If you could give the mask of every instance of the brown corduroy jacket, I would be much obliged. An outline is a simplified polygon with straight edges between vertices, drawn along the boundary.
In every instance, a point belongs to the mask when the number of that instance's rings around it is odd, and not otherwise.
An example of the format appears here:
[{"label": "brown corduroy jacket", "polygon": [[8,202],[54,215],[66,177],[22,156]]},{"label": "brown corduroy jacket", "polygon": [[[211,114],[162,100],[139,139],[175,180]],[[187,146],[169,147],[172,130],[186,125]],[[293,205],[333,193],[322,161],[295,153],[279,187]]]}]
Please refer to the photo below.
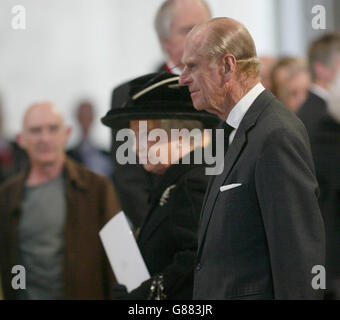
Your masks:
[{"label": "brown corduroy jacket", "polygon": [[[105,223],[119,211],[119,205],[111,182],[108,178],[100,176],[89,171],[69,158],[66,158],[64,171],[65,175],[65,194],[67,206],[65,231],[64,272],[64,299],[107,299],[111,297],[111,288],[114,278],[99,237],[98,233]],[[4,299],[15,299],[17,290],[12,289],[11,281],[16,274],[12,274],[12,267],[17,264],[18,242],[18,224],[21,213],[20,206],[26,179],[28,172],[23,172],[4,183],[0,188],[0,268]]]}]

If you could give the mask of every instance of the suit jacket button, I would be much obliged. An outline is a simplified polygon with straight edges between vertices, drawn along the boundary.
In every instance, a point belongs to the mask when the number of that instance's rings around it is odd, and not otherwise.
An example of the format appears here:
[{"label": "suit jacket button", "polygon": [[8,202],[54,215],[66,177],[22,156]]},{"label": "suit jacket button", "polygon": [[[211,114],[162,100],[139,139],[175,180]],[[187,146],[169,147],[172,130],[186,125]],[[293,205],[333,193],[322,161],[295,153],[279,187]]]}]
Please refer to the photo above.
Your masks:
[{"label": "suit jacket button", "polygon": [[200,264],[199,262],[196,267],[196,270],[197,272],[201,270],[202,266],[201,262]]}]

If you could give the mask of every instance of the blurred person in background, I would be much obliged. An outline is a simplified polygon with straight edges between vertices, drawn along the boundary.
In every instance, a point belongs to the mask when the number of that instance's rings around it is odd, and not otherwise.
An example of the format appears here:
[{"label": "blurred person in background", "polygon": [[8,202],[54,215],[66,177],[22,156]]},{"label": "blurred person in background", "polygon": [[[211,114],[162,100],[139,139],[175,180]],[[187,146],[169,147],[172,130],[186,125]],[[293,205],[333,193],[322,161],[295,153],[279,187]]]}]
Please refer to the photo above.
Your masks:
[{"label": "blurred person in background", "polygon": [[110,154],[109,152],[106,152],[98,147],[92,142],[90,137],[91,129],[93,125],[94,115],[94,107],[89,101],[85,101],[80,103],[77,109],[77,119],[79,126],[81,130],[81,138],[75,147],[71,149],[67,152],[68,156],[81,163],[88,169],[98,174],[104,175],[108,177],[112,178],[113,170],[113,166]]},{"label": "blurred person in background", "polygon": [[272,90],[272,85],[271,72],[273,67],[276,62],[276,58],[272,56],[265,55],[259,57],[260,63],[260,74],[261,82],[266,89],[271,90]]},{"label": "blurred person in background", "polygon": [[176,74],[180,74],[183,67],[181,60],[183,54],[184,44],[186,36],[194,26],[211,18],[211,12],[209,7],[204,0],[166,0],[162,5],[157,12],[154,23],[160,44],[167,58],[167,62],[160,67],[159,71],[165,71]]},{"label": "blurred person in background", "polygon": [[[59,110],[51,102],[41,102],[30,106],[24,115],[21,133],[17,136],[20,146],[25,149],[29,157],[30,167],[7,181],[0,189],[0,269],[5,299],[33,300],[50,299],[105,299],[110,297],[113,276],[100,241],[98,232],[104,225],[119,209],[114,190],[109,179],[95,174],[66,156],[64,151],[71,129],[66,126]],[[13,289],[11,283],[13,276],[12,267],[16,265],[22,265],[26,271],[26,289]]]},{"label": "blurred person in background", "polygon": [[[180,74],[182,66],[181,59],[183,53],[184,41],[186,36],[193,26],[209,19],[211,15],[210,9],[204,0],[165,0],[157,12],[155,19],[155,28],[161,45],[166,56],[167,62],[159,68],[159,72],[165,71],[176,74]],[[114,166],[115,169],[113,178],[122,208],[132,223],[136,228],[140,227],[145,217],[143,214],[148,211],[139,208],[149,208],[150,204],[150,194],[152,186],[157,178],[153,173],[147,172],[140,164],[132,165],[120,165],[115,158],[116,151],[122,142],[116,141],[116,132],[114,128],[112,131],[112,150]],[[111,102],[111,109],[122,108],[129,99],[130,85],[130,81],[117,87],[113,90]],[[131,203],[131,197],[135,199]]]},{"label": "blurred person in background", "polygon": [[307,99],[303,106],[299,110],[298,115],[305,125],[311,139],[318,130],[318,123],[323,117],[328,116],[327,111],[327,103],[329,96],[329,89],[340,67],[340,32],[329,33],[314,41],[309,45],[308,60],[309,68],[312,79],[312,83],[309,90],[309,94]]},{"label": "blurred person in background", "polygon": [[330,87],[329,92],[326,110],[327,113],[315,125],[311,142],[312,150],[315,163],[317,177],[320,187],[320,207],[324,217],[326,229],[326,269],[327,289],[325,298],[328,299],[340,300],[340,71],[338,75]]},{"label": "blurred person in background", "polygon": [[[150,210],[144,207],[138,209],[146,211],[146,217],[140,231],[137,235],[137,242],[151,277],[137,288],[128,293],[123,286],[117,286],[114,296],[120,299],[192,299],[194,266],[197,246],[197,233],[200,211],[209,176],[205,175],[205,162],[194,163],[194,151],[201,150],[210,143],[210,135],[203,135],[203,127],[210,125],[214,126],[220,122],[218,118],[205,112],[198,112],[193,107],[189,91],[185,88],[178,85],[179,77],[171,74],[151,74],[132,80],[130,97],[138,97],[130,100],[124,110],[111,110],[103,120],[104,124],[117,128],[125,125],[124,120],[130,120],[130,128],[135,132],[136,142],[135,149],[146,171],[151,172],[157,176],[157,181],[150,192],[151,200]],[[161,129],[167,133],[167,137],[163,140],[146,141],[145,145],[138,143],[154,129]],[[188,129],[188,134],[184,133],[181,139],[172,138],[171,129]],[[147,126],[146,131],[139,127],[140,120],[147,120]],[[162,157],[159,162],[150,150],[157,145],[157,156]],[[189,137],[194,128],[196,132],[194,139]],[[134,202],[134,196],[129,200]],[[161,294],[156,295],[159,289]]]},{"label": "blurred person in background", "polygon": [[308,95],[308,91],[310,87],[311,81],[310,76],[306,62],[302,59],[293,57],[284,57],[278,59],[276,63],[273,67],[271,73],[272,87],[272,91],[280,101],[284,103],[290,110],[296,113],[306,100]]},{"label": "blurred person in background", "polygon": [[312,82],[308,99],[298,112],[298,115],[305,125],[309,134],[315,165],[316,173],[320,188],[320,195],[319,200],[320,208],[324,218],[326,231],[326,272],[327,288],[325,296],[326,299],[340,299],[340,203],[339,201],[340,191],[339,185],[340,181],[340,137],[339,120],[337,116],[339,108],[339,89],[340,91],[339,81],[336,77],[340,70],[340,32],[326,34],[311,43],[309,49],[309,65],[312,76]]},{"label": "blurred person in background", "polygon": [[28,166],[28,159],[26,154],[24,150],[19,147],[16,142],[12,141],[6,137],[3,126],[4,120],[4,116],[2,108],[1,99],[0,102],[0,184],[11,176]]}]

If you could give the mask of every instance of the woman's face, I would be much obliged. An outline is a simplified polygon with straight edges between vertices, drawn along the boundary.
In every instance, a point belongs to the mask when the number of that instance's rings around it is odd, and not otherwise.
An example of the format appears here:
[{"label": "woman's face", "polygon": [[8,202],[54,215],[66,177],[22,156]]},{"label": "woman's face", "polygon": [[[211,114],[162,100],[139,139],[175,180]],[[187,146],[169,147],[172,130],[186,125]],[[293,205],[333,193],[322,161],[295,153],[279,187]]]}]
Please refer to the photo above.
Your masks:
[{"label": "woman's face", "polygon": [[290,77],[283,83],[281,88],[279,88],[279,92],[278,96],[281,101],[293,112],[297,112],[302,105],[305,101],[307,97],[310,84],[310,79],[309,72],[301,71]]},{"label": "woman's face", "polygon": [[[160,129],[160,120],[142,120],[145,123],[147,123],[147,127],[140,125],[140,120],[134,120],[130,122],[130,128],[134,131],[136,139],[134,146],[135,147],[135,151],[138,156],[141,163],[143,163],[143,166],[146,171],[158,174],[163,174],[170,165],[170,160],[171,148],[170,137],[163,136],[163,139],[160,138],[156,129]],[[154,140],[152,139],[153,135],[149,133],[153,130],[154,137],[158,137]],[[164,133],[166,131],[160,130]]]}]

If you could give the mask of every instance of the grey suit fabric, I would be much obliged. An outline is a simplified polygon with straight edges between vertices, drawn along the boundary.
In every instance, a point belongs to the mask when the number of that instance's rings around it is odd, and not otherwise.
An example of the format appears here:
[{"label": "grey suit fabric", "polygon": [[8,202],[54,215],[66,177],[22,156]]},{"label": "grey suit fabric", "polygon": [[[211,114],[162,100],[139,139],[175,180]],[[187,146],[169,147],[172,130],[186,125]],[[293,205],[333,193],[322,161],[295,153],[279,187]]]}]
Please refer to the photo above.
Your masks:
[{"label": "grey suit fabric", "polygon": [[[316,180],[307,132],[301,121],[274,97],[267,89],[257,98],[244,117],[232,143],[229,147],[225,157],[223,173],[212,180],[208,187],[202,209],[194,285],[194,299],[322,299],[323,291],[313,289],[311,283],[314,276],[311,269],[316,265],[325,265],[325,242],[324,225],[318,204],[318,185]],[[219,187],[231,184],[242,184],[241,186],[222,192]]]}]

